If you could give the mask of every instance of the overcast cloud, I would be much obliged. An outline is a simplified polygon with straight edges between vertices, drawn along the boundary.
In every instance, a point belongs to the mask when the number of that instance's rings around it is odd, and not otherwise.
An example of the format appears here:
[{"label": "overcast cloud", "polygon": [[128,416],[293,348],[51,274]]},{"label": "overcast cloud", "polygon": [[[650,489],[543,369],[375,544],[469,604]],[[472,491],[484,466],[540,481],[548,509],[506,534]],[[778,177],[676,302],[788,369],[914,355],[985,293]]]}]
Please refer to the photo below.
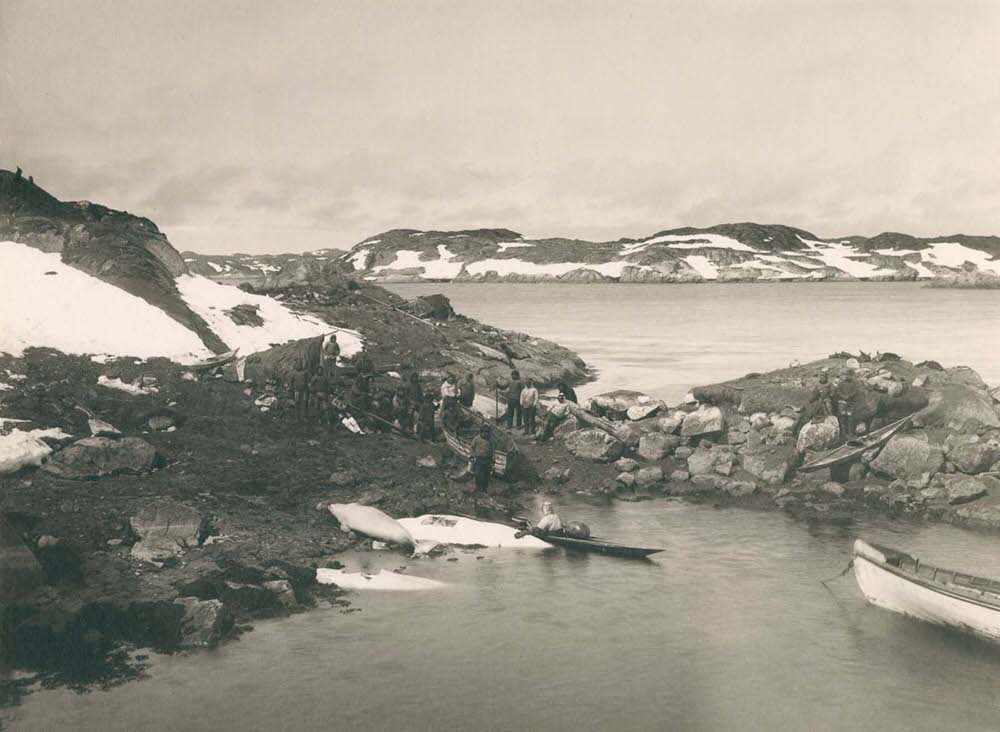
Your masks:
[{"label": "overcast cloud", "polygon": [[903,231],[920,235],[1000,233],[997,217],[1000,148],[1000,2],[552,2],[167,2],[0,0],[0,168],[20,166],[59,199],[90,199],[152,218],[179,248],[209,253],[283,251],[349,246],[387,228],[507,227],[529,235],[604,239],[651,234],[659,229],[749,220],[798,226],[822,236]]}]

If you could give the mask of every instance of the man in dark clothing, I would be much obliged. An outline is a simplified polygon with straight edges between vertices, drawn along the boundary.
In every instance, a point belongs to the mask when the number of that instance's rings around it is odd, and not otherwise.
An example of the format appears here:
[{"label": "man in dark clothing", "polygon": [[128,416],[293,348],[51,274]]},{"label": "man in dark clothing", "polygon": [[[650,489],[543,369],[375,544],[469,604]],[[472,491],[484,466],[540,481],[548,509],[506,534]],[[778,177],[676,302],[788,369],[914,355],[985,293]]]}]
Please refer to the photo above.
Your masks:
[{"label": "man in dark clothing", "polygon": [[467,372],[459,386],[459,400],[460,404],[468,408],[472,408],[475,398],[476,392],[472,374]]},{"label": "man in dark clothing", "polygon": [[570,386],[564,382],[559,382],[557,385],[558,392],[564,395],[566,400],[573,403],[578,403],[578,399],[575,390]]},{"label": "man in dark clothing", "polygon": [[393,409],[393,415],[395,422],[400,430],[406,434],[410,434],[412,429],[411,420],[411,407],[407,395],[405,387],[401,385],[397,389],[392,401]]},{"label": "man in dark clothing", "polygon": [[837,386],[834,394],[836,398],[835,402],[836,412],[842,435],[845,440],[849,440],[853,438],[856,424],[855,413],[858,408],[861,397],[862,387],[855,378],[854,370],[849,369]]},{"label": "man in dark clothing", "polygon": [[296,421],[301,421],[305,418],[308,405],[308,377],[304,369],[303,361],[300,359],[295,362],[292,373],[289,379],[289,390],[291,393],[294,405],[295,417]]},{"label": "man in dark clothing", "polygon": [[523,414],[520,399],[523,386],[518,370],[511,371],[511,381],[507,388],[506,393],[507,410],[505,417],[506,425],[508,429],[515,427],[519,428],[522,426]]},{"label": "man in dark clothing", "polygon": [[428,395],[423,397],[418,409],[419,420],[418,427],[418,436],[422,439],[432,442],[436,440],[435,419],[437,407],[432,397]]},{"label": "man in dark clothing", "polygon": [[494,449],[490,439],[490,427],[484,423],[480,428],[479,434],[473,439],[470,451],[470,467],[474,475],[477,492],[487,493],[491,476],[493,464]]}]

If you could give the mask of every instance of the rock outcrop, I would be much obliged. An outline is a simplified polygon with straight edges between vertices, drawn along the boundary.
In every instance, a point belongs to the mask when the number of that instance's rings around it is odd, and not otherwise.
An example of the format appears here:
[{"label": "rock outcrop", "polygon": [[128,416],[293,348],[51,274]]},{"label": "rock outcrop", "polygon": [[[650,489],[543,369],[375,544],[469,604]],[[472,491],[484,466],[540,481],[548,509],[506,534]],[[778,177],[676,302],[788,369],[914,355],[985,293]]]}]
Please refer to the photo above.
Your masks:
[{"label": "rock outcrop", "polygon": [[91,437],[79,440],[53,455],[43,466],[43,470],[63,478],[79,480],[92,479],[119,473],[139,474],[151,470],[155,459],[155,450],[150,444],[139,438],[131,437],[116,439],[105,437]]},{"label": "rock outcrop", "polygon": [[171,500],[164,499],[149,503],[130,519],[130,526],[140,540],[132,547],[132,556],[139,560],[154,563],[162,563],[180,555],[187,548],[198,546],[205,526],[204,520],[200,513],[189,507]]}]

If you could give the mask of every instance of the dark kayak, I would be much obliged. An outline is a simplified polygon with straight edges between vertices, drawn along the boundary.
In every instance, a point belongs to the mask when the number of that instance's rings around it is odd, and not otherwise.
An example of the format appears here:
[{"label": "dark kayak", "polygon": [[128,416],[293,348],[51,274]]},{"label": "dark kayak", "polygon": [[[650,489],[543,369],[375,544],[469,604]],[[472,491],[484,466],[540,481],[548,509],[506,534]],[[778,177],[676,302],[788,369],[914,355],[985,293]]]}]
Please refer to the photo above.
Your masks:
[{"label": "dark kayak", "polygon": [[858,459],[864,452],[884,444],[892,437],[904,430],[910,425],[912,416],[907,416],[902,419],[892,423],[859,438],[851,440],[845,444],[821,454],[797,468],[799,472],[809,472],[831,467],[846,462]]},{"label": "dark kayak", "polygon": [[656,553],[664,551],[664,549],[635,547],[622,544],[595,537],[584,539],[571,537],[557,534],[532,531],[532,535],[541,540],[551,544],[563,547],[570,550],[592,552],[624,558],[644,558]]}]

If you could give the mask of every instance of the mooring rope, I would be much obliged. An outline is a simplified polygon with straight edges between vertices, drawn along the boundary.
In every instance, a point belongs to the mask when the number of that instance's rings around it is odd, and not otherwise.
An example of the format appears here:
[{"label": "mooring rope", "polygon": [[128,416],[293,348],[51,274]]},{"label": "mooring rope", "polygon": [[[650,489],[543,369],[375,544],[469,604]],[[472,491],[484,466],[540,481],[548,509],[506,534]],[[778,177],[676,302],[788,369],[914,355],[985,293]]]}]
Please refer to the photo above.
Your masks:
[{"label": "mooring rope", "polygon": [[821,584],[827,587],[827,583],[831,582],[842,577],[848,573],[853,567],[854,562],[852,558],[848,563],[844,569],[837,575],[829,578],[825,580],[821,580]]}]

